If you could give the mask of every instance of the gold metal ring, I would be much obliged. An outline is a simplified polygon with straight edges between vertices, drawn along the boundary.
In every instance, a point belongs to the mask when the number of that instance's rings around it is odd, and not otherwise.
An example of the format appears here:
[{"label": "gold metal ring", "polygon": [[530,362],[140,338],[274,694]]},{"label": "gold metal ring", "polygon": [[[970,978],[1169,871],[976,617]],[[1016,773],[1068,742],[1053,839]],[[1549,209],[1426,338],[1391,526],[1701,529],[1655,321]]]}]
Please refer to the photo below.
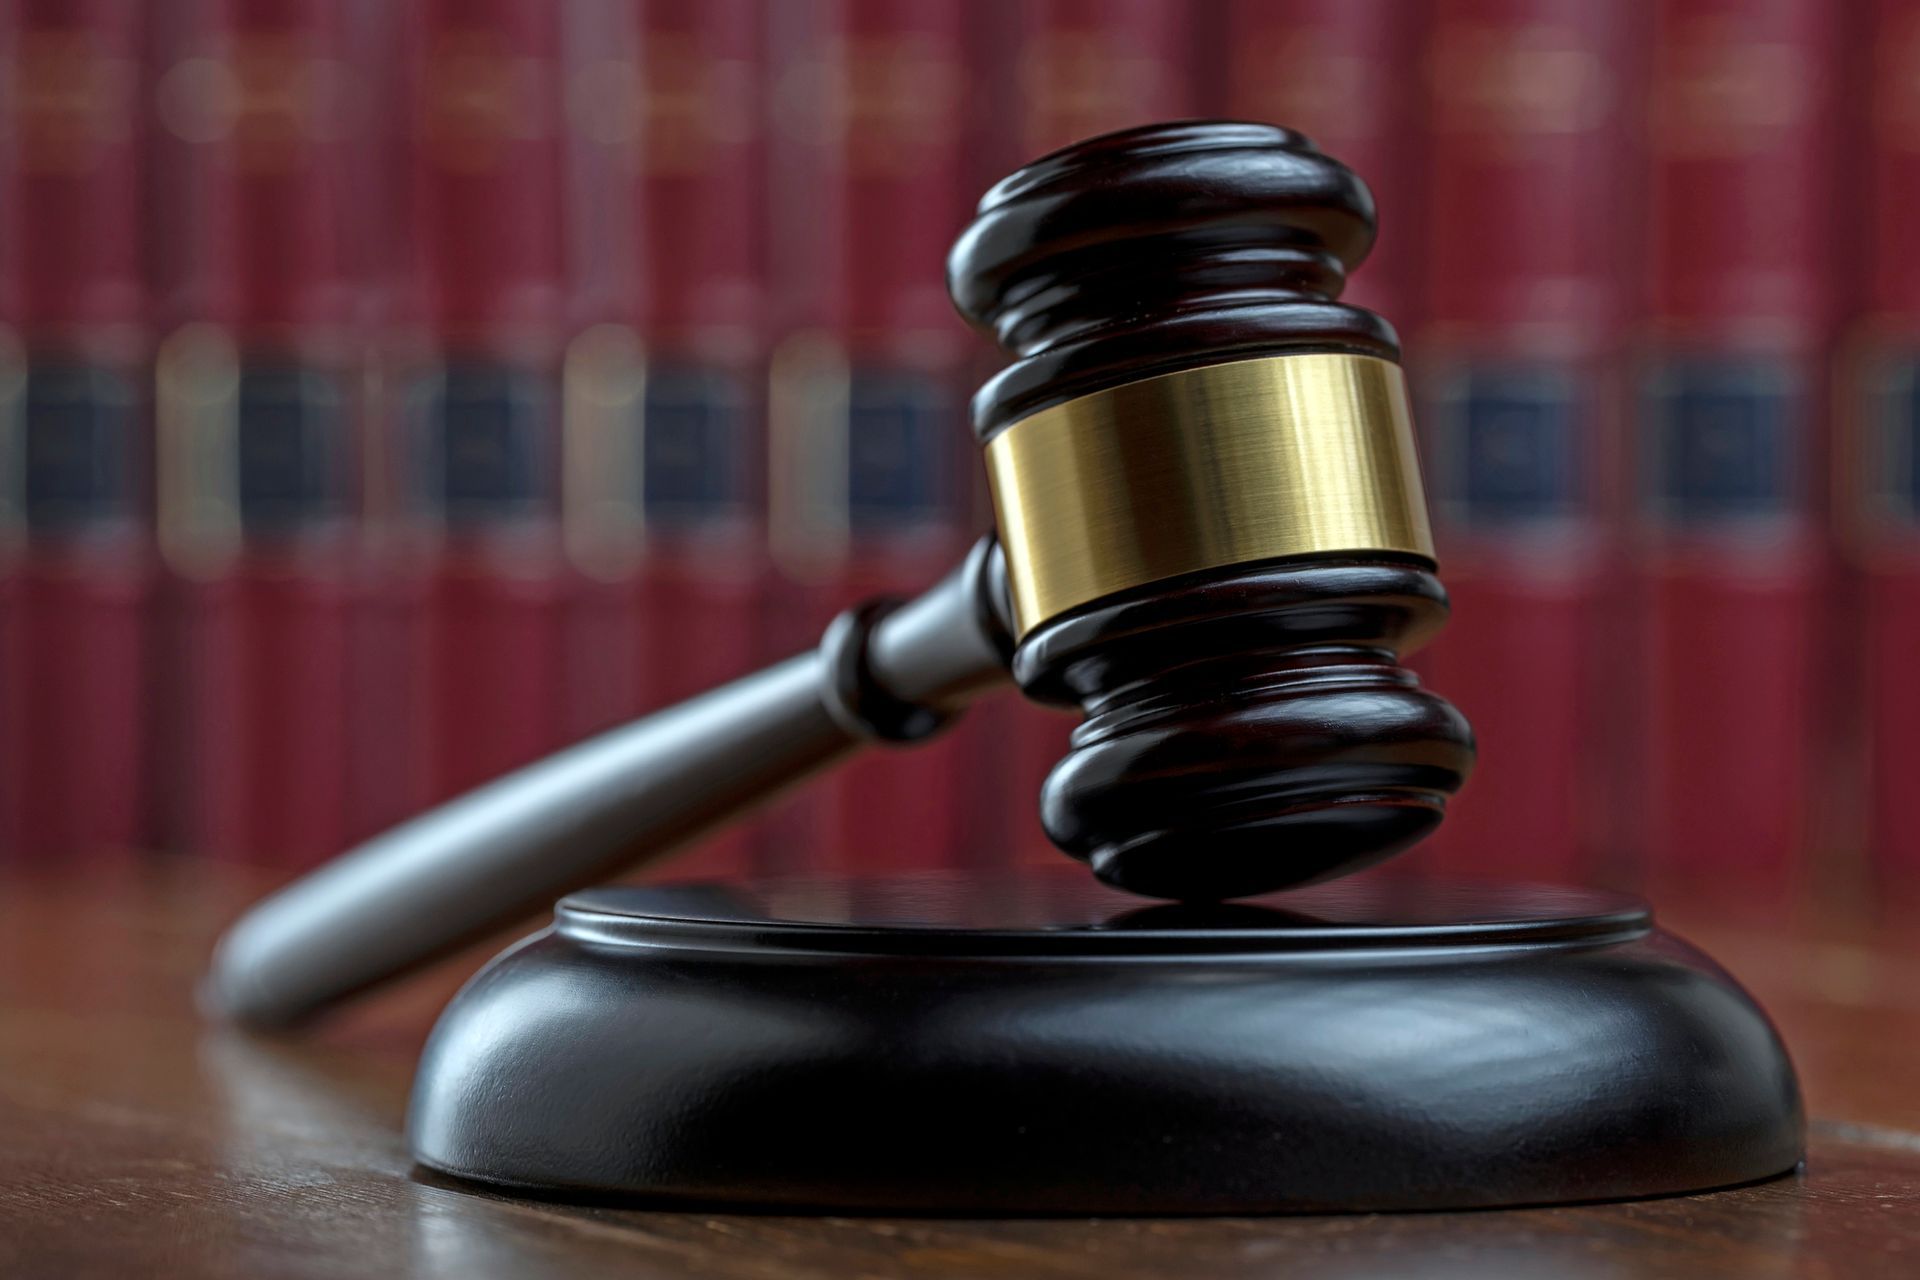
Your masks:
[{"label": "gold metal ring", "polygon": [[1398,365],[1375,357],[1317,353],[1265,358],[1197,368],[1128,383],[1042,410],[1009,426],[987,444],[987,462],[1020,635],[1061,613],[1119,591],[1195,571],[1290,555],[1347,551],[1394,551],[1434,558],[1403,373]]}]

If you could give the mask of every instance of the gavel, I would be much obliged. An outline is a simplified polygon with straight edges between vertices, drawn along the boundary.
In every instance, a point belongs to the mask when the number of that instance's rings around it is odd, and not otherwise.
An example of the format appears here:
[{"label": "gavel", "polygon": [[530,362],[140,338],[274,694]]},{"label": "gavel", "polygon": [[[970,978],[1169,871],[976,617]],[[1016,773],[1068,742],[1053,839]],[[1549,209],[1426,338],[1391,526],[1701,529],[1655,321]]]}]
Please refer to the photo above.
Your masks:
[{"label": "gavel", "polygon": [[286,1026],[543,906],[550,898],[666,852],[869,742],[908,746],[933,736],[975,697],[1011,678],[1027,696],[1085,714],[1039,796],[1047,835],[1109,885],[1151,897],[1202,902],[1265,893],[1353,872],[1402,851],[1432,830],[1473,766],[1473,736],[1463,717],[1400,664],[1445,622],[1396,335],[1382,318],[1337,299],[1375,239],[1372,199],[1360,179],[1296,132],[1268,125],[1185,121],[1106,135],[1042,158],[991,188],[948,260],[948,287],[959,311],[1014,356],[975,396],[971,417],[986,460],[998,526],[950,576],[913,601],[873,600],[835,618],[816,649],[560,752],[377,836],[257,905],[222,939],[203,997],[213,1013],[251,1026]]}]

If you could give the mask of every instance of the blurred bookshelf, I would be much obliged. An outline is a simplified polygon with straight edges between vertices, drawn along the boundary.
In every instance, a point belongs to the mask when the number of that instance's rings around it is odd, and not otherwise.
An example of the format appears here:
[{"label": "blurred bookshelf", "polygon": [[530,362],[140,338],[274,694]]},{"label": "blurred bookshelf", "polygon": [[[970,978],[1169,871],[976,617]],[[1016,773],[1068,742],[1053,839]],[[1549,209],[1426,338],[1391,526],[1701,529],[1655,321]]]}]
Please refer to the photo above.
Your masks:
[{"label": "blurred bookshelf", "polygon": [[[989,523],[966,401],[992,359],[945,302],[943,255],[983,190],[1018,164],[1077,138],[1155,119],[1209,114],[1296,126],[1357,170],[1379,197],[1382,240],[1349,292],[1393,321],[1405,344],[1454,623],[1419,666],[1480,731],[1481,766],[1440,836],[1404,860],[1415,871],[1640,885],[1687,879],[1780,900],[1920,893],[1920,351],[1920,0],[488,0],[13,0],[0,15],[0,861],[30,866],[170,851],[295,871],[500,771],[798,650],[853,600],[931,583]],[[982,707],[932,749],[866,758],[671,864],[671,875],[1002,865],[1050,859],[1034,800],[1070,722],[1006,696]]]}]

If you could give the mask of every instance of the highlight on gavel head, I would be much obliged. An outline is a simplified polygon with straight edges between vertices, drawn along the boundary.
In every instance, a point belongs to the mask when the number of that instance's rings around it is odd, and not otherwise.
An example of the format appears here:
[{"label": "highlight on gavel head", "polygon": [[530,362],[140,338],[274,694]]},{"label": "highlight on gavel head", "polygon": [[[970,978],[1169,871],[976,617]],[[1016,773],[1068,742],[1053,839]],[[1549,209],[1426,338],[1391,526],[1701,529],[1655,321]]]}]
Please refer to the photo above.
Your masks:
[{"label": "highlight on gavel head", "polygon": [[1465,719],[1399,663],[1443,625],[1448,605],[1436,569],[1395,332],[1379,317],[1336,300],[1375,237],[1371,196],[1356,176],[1291,130],[1260,124],[1182,121],[1103,136],[1039,159],[989,190],[949,258],[949,287],[959,311],[1016,357],[975,396],[973,421],[987,459],[1017,639],[1012,671],[1030,697],[1081,707],[1087,717],[1041,792],[1041,817],[1050,839],[1117,887],[1167,899],[1217,899],[1270,891],[1355,871],[1404,849],[1434,829],[1473,765],[1473,737]]}]

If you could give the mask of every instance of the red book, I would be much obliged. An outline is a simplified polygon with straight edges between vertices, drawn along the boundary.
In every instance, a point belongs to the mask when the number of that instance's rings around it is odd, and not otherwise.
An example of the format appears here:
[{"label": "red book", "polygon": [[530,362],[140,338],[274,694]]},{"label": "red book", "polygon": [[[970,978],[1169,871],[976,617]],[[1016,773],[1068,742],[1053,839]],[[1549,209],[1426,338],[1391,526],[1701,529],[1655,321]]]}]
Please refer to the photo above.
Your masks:
[{"label": "red book", "polygon": [[1661,0],[1649,118],[1654,218],[1647,262],[1652,347],[1639,386],[1640,555],[1636,615],[1644,627],[1645,847],[1651,873],[1777,893],[1793,884],[1805,825],[1814,732],[1810,703],[1817,611],[1825,553],[1816,516],[1824,377],[1833,307],[1833,221],[1841,11],[1823,0]]},{"label": "red book", "polygon": [[112,0],[23,0],[0,8],[0,254],[0,435],[12,459],[0,484],[0,713],[0,855],[31,861],[53,861],[149,843],[150,729],[149,618],[155,567],[148,521],[148,285],[143,250],[144,8]]},{"label": "red book", "polygon": [[[944,258],[967,204],[964,133],[966,5],[959,0],[853,1],[777,5],[769,11],[777,54],[772,111],[775,312],[782,333],[772,361],[770,535],[774,557],[787,582],[776,631],[787,646],[814,643],[833,612],[874,594],[912,594],[931,584],[964,554],[973,523],[972,479],[980,469],[964,418],[969,340],[944,295]],[[850,871],[953,864],[973,842],[968,824],[982,809],[965,727],[944,743],[860,761],[816,785],[782,821],[776,859]]]},{"label": "red book", "polygon": [[1629,187],[1639,30],[1634,6],[1573,0],[1443,0],[1433,8],[1425,71],[1429,201],[1425,223],[1423,325],[1408,345],[1426,443],[1424,459],[1443,573],[1454,602],[1453,619],[1424,662],[1428,679],[1460,707],[1477,730],[1481,762],[1423,861],[1464,874],[1565,881],[1583,875],[1602,797],[1609,726],[1598,694],[1607,639],[1610,502],[1618,434],[1612,378],[1628,296],[1621,282],[1631,243],[1623,233],[1639,206]]},{"label": "red book", "polygon": [[1912,211],[1920,205],[1920,0],[1876,0],[1869,32],[1867,109],[1868,315],[1852,362],[1854,429],[1842,491],[1848,499],[1849,540],[1862,571],[1867,725],[1871,754],[1871,841],[1881,879],[1909,895],[1920,887],[1920,745],[1911,729],[1920,712],[1920,497],[1920,240],[1913,232]]},{"label": "red book", "polygon": [[[985,15],[979,55],[982,113],[988,121],[986,180],[992,182],[1031,160],[1084,138],[1144,123],[1194,115],[1200,107],[1195,64],[1203,42],[1194,18],[1207,10],[1170,0],[1021,0],[997,5]],[[1067,754],[1068,738],[1078,717],[1011,696],[992,700],[978,718],[995,743],[989,763],[998,776],[993,788],[1001,794],[988,856],[1050,867],[1064,858],[1040,829],[1039,795],[1047,774]]]},{"label": "red book", "polygon": [[[596,56],[573,69],[577,194],[591,210],[581,232],[580,276],[599,290],[583,301],[589,326],[570,346],[566,369],[566,519],[570,551],[590,585],[580,593],[571,673],[574,726],[585,732],[680,701],[745,674],[773,656],[762,633],[769,573],[764,512],[763,6],[752,0],[624,0],[595,31]],[[743,873],[752,864],[753,831],[736,826],[670,865],[671,874],[708,878]]]},{"label": "red book", "polygon": [[356,86],[343,7],[326,0],[202,0],[167,10],[159,75],[163,308],[174,329],[160,347],[157,383],[160,545],[172,572],[187,729],[182,842],[194,852],[287,865],[309,865],[339,851],[358,834],[350,789],[351,629],[357,594],[357,420],[360,373],[348,167]]},{"label": "red book", "polygon": [[413,564],[414,685],[421,699],[419,803],[444,798],[552,750],[564,741],[565,612],[571,583],[559,521],[560,370],[566,289],[563,223],[563,107],[559,8],[542,0],[410,0],[399,8],[406,240],[396,318],[413,332],[415,358],[396,361],[394,420],[406,552]]},{"label": "red book", "polygon": [[349,738],[353,745],[350,782],[356,841],[398,824],[422,806],[427,784],[426,715],[419,673],[426,576],[432,561],[432,504],[418,498],[422,485],[411,464],[405,408],[419,374],[432,372],[430,334],[414,251],[412,104],[416,90],[407,69],[415,47],[404,9],[385,0],[352,0],[349,6],[355,82],[363,98],[350,173],[363,329],[367,392],[360,417],[360,593],[352,615]]}]

